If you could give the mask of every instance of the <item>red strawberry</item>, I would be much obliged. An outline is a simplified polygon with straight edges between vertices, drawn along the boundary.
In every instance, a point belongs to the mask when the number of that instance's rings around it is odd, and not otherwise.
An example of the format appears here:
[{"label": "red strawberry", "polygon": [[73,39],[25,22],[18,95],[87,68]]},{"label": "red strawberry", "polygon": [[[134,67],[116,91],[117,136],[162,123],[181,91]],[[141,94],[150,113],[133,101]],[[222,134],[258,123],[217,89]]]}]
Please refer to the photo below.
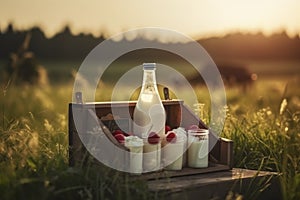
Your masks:
[{"label": "red strawberry", "polygon": [[151,132],[148,137],[148,143],[151,144],[158,144],[160,140],[160,136],[156,133],[155,132]]},{"label": "red strawberry", "polygon": [[119,134],[123,134],[123,131],[118,129],[116,130],[114,130],[112,134],[114,135],[114,136]]},{"label": "red strawberry", "polygon": [[120,143],[125,143],[125,136],[122,134],[117,134],[113,136],[115,137],[115,139]]},{"label": "red strawberry", "polygon": [[166,137],[167,142],[174,143],[176,143],[176,138],[177,140],[176,132],[175,134],[172,130],[170,133],[169,131]]},{"label": "red strawberry", "polygon": [[168,133],[166,132],[171,131],[171,127],[169,125],[165,125],[165,133]]}]

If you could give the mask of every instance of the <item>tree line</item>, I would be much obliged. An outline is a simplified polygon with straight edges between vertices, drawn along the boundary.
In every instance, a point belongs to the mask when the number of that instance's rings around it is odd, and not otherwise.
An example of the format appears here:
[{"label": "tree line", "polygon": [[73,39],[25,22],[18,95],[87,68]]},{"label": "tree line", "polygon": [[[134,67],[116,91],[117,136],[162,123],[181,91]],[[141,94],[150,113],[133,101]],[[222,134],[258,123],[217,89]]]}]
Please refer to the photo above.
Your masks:
[{"label": "tree line", "polygon": [[5,31],[0,33],[0,43],[1,49],[0,54],[0,58],[8,58],[11,52],[15,52],[20,46],[23,42],[28,32],[31,36],[30,44],[28,50],[34,52],[37,58],[56,59],[83,59],[86,54],[99,43],[104,40],[104,37],[95,37],[91,34],[83,34],[73,35],[71,32],[69,27],[67,26],[60,32],[59,32],[50,38],[46,37],[43,31],[40,27],[33,27],[28,30],[14,30],[13,25],[9,24]]},{"label": "tree line", "polygon": [[[83,34],[73,35],[70,30],[69,26],[65,26],[63,30],[57,33],[51,38],[47,38],[40,27],[33,27],[27,30],[15,30],[13,24],[9,24],[6,29],[2,31],[0,29],[0,45],[1,49],[0,54],[0,59],[7,59],[11,52],[15,52],[23,42],[27,34],[31,34],[31,38],[29,48],[28,50],[33,52],[37,58],[54,59],[76,59],[81,60],[97,45],[105,39],[103,36],[96,37],[91,34]],[[299,36],[291,38],[284,32],[267,37],[262,34],[242,34],[240,33],[230,34],[220,38],[199,39],[198,41],[208,52],[214,59],[222,58],[235,59],[268,59],[272,58],[283,59],[300,59],[300,41]]]}]

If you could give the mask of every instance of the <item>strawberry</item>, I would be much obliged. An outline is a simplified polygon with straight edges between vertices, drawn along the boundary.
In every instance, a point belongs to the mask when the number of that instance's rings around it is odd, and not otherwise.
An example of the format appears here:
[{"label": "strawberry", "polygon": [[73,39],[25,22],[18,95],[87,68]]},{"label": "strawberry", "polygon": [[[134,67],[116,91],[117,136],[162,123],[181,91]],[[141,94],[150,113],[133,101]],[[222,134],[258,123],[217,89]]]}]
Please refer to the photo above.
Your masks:
[{"label": "strawberry", "polygon": [[176,142],[177,137],[175,132],[171,131],[169,133],[168,131],[166,138],[167,142],[173,143],[177,143]]},{"label": "strawberry", "polygon": [[155,132],[151,132],[148,137],[148,143],[151,144],[158,144],[160,140],[160,136],[156,133]]},{"label": "strawberry", "polygon": [[169,125],[165,125],[165,133],[168,133],[166,132],[171,131],[171,127]]},{"label": "strawberry", "polygon": [[112,134],[115,136],[115,135],[119,134],[123,134],[123,131],[118,129],[116,130],[114,130]]},{"label": "strawberry", "polygon": [[115,139],[120,143],[125,143],[125,136],[122,134],[117,134],[113,136],[115,137]]}]

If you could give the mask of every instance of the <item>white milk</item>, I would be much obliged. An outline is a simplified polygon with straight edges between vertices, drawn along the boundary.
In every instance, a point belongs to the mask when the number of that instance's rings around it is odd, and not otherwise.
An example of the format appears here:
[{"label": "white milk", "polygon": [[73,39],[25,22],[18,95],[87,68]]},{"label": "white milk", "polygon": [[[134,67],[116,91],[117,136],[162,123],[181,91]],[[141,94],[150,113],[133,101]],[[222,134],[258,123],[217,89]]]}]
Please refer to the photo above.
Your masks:
[{"label": "white milk", "polygon": [[187,164],[187,150],[188,146],[187,133],[185,129],[186,128],[181,127],[177,127],[179,128],[172,130],[175,131],[178,136],[179,134],[181,138],[182,136],[184,140],[183,155],[182,167],[185,167]]},{"label": "white milk", "polygon": [[148,138],[148,134],[151,132],[155,132],[156,133],[161,137],[163,137],[165,133],[164,131],[165,123],[165,112],[163,107],[162,104],[159,104],[159,100],[157,98],[153,98],[153,102],[152,100],[151,103],[141,101],[137,103],[134,112],[134,135],[139,136],[139,137],[144,139]]},{"label": "white milk", "polygon": [[183,158],[182,156],[184,144],[182,140],[181,142],[173,143],[169,143],[165,146],[162,149],[162,154],[164,165],[166,170],[181,170],[182,168],[182,164]]},{"label": "white milk", "polygon": [[155,76],[156,64],[154,63],[143,63],[143,81],[141,90],[133,115],[133,119],[134,123],[133,130],[134,135],[141,137],[139,138],[147,139],[149,132],[155,132],[159,134],[161,138],[164,136],[165,124],[166,116],[164,108],[158,92],[156,81],[156,74]]},{"label": "white milk", "polygon": [[135,174],[141,174],[143,170],[142,168],[143,158],[143,140],[136,136],[127,136],[129,137],[125,137],[125,146],[130,149],[129,166],[129,172]]},{"label": "white milk", "polygon": [[158,144],[150,144],[146,141],[144,142],[143,151],[143,172],[147,172],[156,171],[160,169],[161,159],[161,145],[160,141]]},{"label": "white milk", "polygon": [[189,130],[188,133],[188,146],[189,144],[188,153],[188,165],[189,167],[198,168],[203,168],[208,167],[208,130],[204,129],[200,129],[198,130]]},{"label": "white milk", "polygon": [[181,129],[176,129],[172,130],[176,135],[176,142],[174,143],[169,143],[167,142],[165,146],[162,149],[162,159],[166,170],[181,170],[183,165],[183,159],[184,149],[186,141],[186,136],[182,131]]}]

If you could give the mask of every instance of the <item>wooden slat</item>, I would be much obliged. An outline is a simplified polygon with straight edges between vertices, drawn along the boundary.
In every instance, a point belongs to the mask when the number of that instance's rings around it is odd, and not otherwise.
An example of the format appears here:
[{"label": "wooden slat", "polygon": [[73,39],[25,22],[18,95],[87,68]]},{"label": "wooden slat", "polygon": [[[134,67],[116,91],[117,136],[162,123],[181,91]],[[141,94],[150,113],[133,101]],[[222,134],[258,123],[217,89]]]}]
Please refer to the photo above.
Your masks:
[{"label": "wooden slat", "polygon": [[149,180],[160,179],[167,178],[178,177],[194,175],[208,173],[218,171],[230,170],[229,166],[218,164],[214,164],[210,163],[209,167],[205,168],[193,168],[185,167],[181,170],[175,171],[163,170],[156,172],[151,172],[143,174],[138,176],[134,175],[131,176],[136,179]]},{"label": "wooden slat", "polygon": [[[264,183],[270,186],[258,196],[258,199],[270,199],[279,200],[281,197],[278,181],[278,174],[271,172],[242,169],[234,168],[235,169],[223,171],[199,174],[195,174],[188,176],[181,176],[162,179],[155,179],[147,181],[149,190],[154,192],[159,195],[162,199],[178,200],[185,199],[194,200],[200,199],[204,200],[209,199],[225,199],[229,192],[234,192],[243,195],[249,195],[249,192],[253,192],[254,187],[258,190],[264,187]],[[250,187],[253,191],[249,191]]]}]

